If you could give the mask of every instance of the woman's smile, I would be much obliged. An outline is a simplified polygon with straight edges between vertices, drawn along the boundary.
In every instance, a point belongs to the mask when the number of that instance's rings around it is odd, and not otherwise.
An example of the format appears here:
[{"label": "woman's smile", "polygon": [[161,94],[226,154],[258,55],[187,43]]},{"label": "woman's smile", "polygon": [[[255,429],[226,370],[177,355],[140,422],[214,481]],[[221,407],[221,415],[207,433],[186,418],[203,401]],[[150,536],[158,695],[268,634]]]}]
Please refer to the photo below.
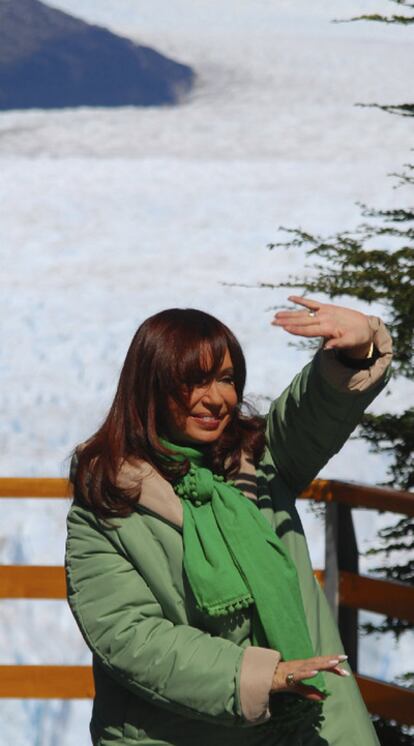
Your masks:
[{"label": "woman's smile", "polygon": [[194,421],[198,425],[204,429],[209,431],[216,430],[221,424],[223,417],[216,417],[209,415],[196,415],[192,414],[190,416]]}]

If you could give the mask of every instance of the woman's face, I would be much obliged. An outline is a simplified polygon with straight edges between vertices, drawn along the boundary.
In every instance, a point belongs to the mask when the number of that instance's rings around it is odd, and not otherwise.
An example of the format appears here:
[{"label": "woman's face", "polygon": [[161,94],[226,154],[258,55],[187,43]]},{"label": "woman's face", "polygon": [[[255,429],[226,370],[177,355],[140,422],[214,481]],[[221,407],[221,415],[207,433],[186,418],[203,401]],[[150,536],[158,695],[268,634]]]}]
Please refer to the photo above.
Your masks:
[{"label": "woman's face", "polygon": [[213,378],[192,388],[189,394],[186,407],[182,406],[173,399],[169,400],[169,413],[168,428],[171,439],[177,443],[196,444],[210,444],[219,438],[229,423],[234,409],[238,402],[234,381],[234,370],[229,351],[227,350],[222,362],[220,369]]}]

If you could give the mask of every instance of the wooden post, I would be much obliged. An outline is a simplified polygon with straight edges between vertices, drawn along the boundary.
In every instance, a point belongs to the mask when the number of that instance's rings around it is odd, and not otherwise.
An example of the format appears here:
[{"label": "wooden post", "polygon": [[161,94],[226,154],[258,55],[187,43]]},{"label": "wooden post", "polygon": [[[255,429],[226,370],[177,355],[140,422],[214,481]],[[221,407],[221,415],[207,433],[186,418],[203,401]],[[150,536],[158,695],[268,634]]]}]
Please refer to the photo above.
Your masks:
[{"label": "wooden post", "polygon": [[338,543],[338,503],[331,502],[326,504],[325,521],[325,563],[324,590],[335,620],[338,621],[339,589]]},{"label": "wooden post", "polygon": [[[351,509],[348,505],[342,504],[338,504],[338,565],[339,569],[358,574],[359,570],[358,551]],[[340,605],[339,608],[338,620],[341,637],[345,650],[348,655],[349,663],[353,671],[358,671],[358,609]]]},{"label": "wooden post", "polygon": [[344,570],[358,574],[358,551],[350,506],[339,503],[328,503],[326,507],[325,530],[325,578],[324,587],[326,595],[335,619],[339,626],[340,635],[352,669],[357,672],[358,656],[358,610],[339,605],[339,572]]}]

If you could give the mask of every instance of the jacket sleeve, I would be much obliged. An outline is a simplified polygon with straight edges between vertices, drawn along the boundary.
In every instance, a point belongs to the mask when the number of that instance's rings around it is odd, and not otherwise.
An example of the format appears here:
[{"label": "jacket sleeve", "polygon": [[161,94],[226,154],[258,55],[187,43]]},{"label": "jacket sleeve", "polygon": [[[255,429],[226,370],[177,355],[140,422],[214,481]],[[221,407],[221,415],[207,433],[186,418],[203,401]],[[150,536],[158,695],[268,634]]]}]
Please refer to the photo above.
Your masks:
[{"label": "jacket sleeve", "polygon": [[375,317],[369,317],[374,334],[374,340],[379,356],[368,370],[357,370],[346,367],[337,359],[333,350],[319,350],[312,361],[295,377],[290,385],[271,406],[267,421],[266,438],[268,448],[280,475],[293,493],[298,494],[307,486],[334,454],[338,452],[359,422],[364,411],[385,386],[390,376],[390,363],[392,356],[392,345],[391,338],[383,323]]},{"label": "jacket sleeve", "polygon": [[144,579],[116,545],[109,529],[102,529],[93,514],[76,505],[69,511],[66,563],[68,602],[85,641],[109,675],[138,696],[190,718],[199,718],[225,725],[253,725],[269,718],[269,692],[274,671],[281,657],[276,651],[259,648],[243,648],[228,640],[213,636],[188,624],[175,624],[165,617],[162,608]]}]

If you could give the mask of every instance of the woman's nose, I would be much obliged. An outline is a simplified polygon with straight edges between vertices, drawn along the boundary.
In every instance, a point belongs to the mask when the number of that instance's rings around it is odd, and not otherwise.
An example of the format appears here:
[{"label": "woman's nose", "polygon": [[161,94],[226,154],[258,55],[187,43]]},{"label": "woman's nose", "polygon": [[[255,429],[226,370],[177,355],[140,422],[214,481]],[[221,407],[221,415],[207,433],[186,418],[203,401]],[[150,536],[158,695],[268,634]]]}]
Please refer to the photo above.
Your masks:
[{"label": "woman's nose", "polygon": [[212,381],[208,387],[205,391],[202,398],[207,403],[214,405],[221,406],[223,402],[223,397],[220,390],[220,387],[217,381]]}]

